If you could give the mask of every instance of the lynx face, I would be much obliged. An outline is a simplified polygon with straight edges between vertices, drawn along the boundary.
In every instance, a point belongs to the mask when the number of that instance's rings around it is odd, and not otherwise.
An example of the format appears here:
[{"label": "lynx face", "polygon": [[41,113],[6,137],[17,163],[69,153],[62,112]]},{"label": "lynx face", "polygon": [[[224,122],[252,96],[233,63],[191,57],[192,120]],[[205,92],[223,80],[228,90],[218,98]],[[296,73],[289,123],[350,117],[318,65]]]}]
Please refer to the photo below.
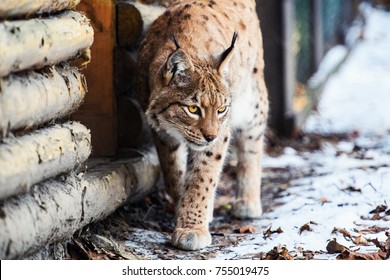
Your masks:
[{"label": "lynx face", "polygon": [[194,150],[203,150],[214,143],[220,134],[221,128],[224,128],[228,123],[231,99],[231,96],[223,77],[223,73],[221,67],[225,67],[221,63],[214,65],[203,65],[200,63],[195,67],[190,58],[186,55],[184,51],[178,48],[168,59],[160,74],[163,85],[159,92],[154,94],[155,98],[151,100],[146,112],[148,121],[156,131],[164,132],[180,141],[185,143]]}]

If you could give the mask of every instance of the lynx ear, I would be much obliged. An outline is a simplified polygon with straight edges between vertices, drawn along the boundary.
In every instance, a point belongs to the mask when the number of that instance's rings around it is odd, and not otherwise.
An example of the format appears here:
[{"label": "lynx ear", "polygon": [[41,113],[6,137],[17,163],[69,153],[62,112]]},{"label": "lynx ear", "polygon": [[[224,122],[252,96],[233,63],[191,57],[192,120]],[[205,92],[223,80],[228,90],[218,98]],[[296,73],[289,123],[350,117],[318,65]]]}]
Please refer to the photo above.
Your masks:
[{"label": "lynx ear", "polygon": [[221,76],[226,76],[228,71],[228,66],[234,52],[233,53],[235,43],[237,39],[238,35],[237,31],[235,31],[233,35],[230,47],[223,52],[220,56],[219,58],[218,71]]},{"label": "lynx ear", "polygon": [[175,36],[172,37],[177,48],[168,58],[166,64],[164,74],[164,79],[167,86],[171,81],[175,81],[179,84],[181,84],[188,80],[188,74],[194,70],[194,67],[189,57],[180,47]]}]

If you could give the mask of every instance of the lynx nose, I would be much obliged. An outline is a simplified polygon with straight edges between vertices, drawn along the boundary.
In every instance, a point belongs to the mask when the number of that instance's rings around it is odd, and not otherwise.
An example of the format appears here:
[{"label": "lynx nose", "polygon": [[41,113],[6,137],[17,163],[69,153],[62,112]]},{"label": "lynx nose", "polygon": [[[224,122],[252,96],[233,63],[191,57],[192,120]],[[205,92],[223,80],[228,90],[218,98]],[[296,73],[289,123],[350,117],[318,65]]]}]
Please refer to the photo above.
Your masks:
[{"label": "lynx nose", "polygon": [[210,143],[211,142],[216,139],[216,135],[205,135],[204,137],[206,141]]}]

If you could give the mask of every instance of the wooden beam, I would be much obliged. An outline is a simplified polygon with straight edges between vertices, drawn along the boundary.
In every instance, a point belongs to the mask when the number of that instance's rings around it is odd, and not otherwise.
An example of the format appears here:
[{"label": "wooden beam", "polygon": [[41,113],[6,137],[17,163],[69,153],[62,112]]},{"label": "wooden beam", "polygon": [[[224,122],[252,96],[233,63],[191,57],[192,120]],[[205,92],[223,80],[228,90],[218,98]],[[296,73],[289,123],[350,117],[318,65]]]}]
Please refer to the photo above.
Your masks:
[{"label": "wooden beam", "polygon": [[116,112],[113,71],[113,53],[115,38],[114,1],[110,0],[102,0],[98,1],[92,0],[84,0],[78,5],[78,9],[83,10],[91,21],[95,34],[95,41],[91,48],[91,61],[87,68],[82,72],[85,74],[88,85],[88,93],[83,104],[78,111],[73,115],[73,119],[77,120],[86,125],[91,130],[93,151],[92,156],[115,156],[117,145]]}]

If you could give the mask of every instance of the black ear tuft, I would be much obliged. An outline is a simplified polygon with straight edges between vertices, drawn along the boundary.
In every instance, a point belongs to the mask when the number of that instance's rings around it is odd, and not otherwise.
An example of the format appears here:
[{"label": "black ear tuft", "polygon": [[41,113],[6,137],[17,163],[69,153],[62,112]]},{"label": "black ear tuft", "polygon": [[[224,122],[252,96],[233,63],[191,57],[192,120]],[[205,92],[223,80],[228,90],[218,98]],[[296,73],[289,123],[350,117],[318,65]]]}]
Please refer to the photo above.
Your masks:
[{"label": "black ear tuft", "polygon": [[238,36],[238,32],[236,30],[233,35],[230,47],[227,49],[220,55],[219,60],[218,67],[218,71],[222,76],[226,76],[229,62],[233,53],[234,47]]},{"label": "black ear tuft", "polygon": [[175,35],[173,33],[172,38],[176,47],[177,50],[178,48],[179,50],[180,46],[177,39]]},{"label": "black ear tuft", "polygon": [[221,55],[220,61],[222,62],[228,57],[230,53],[234,48],[234,46],[238,36],[238,32],[236,30],[233,35],[230,47],[224,51]]}]

